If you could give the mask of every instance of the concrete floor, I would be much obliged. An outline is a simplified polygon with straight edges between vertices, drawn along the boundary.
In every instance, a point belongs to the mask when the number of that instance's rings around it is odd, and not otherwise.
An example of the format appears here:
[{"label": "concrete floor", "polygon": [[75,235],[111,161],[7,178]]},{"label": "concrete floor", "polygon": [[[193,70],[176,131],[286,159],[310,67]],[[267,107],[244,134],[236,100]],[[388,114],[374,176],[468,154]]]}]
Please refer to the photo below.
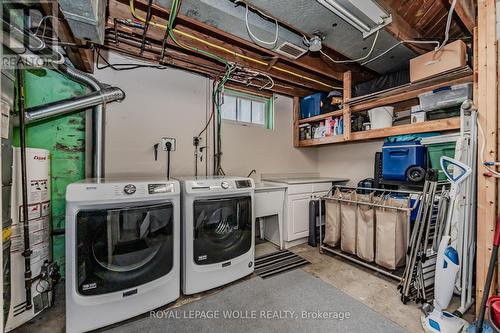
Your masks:
[{"label": "concrete floor", "polygon": [[[370,307],[375,311],[411,332],[421,332],[420,318],[421,312],[418,306],[412,303],[405,305],[401,303],[396,281],[388,278],[380,274],[353,264],[343,259],[327,254],[320,254],[318,250],[305,244],[294,247],[290,250],[311,262],[311,265],[304,266],[302,269],[329,284],[343,291],[347,294]],[[15,333],[33,332],[42,333],[51,333],[64,332],[65,323],[64,302],[64,291],[60,287],[56,296],[56,303],[54,307],[45,311],[40,315],[28,323],[13,331]],[[170,304],[163,308],[175,308],[219,292],[223,287],[189,297],[183,296],[173,304]],[[256,244],[256,257],[278,251],[277,247],[270,243]],[[128,320],[132,321],[144,316],[139,316]],[[116,327],[121,324],[111,326]],[[238,283],[242,280],[234,282]]]}]

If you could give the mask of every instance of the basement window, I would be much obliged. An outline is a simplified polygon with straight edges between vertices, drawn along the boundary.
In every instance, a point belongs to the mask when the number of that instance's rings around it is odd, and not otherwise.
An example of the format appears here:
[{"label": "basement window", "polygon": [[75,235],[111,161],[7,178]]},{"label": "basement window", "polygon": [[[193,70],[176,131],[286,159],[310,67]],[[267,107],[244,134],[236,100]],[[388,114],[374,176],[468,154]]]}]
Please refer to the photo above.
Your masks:
[{"label": "basement window", "polygon": [[237,91],[225,89],[223,103],[221,107],[221,116],[224,121],[241,125],[248,126],[248,125],[262,127],[269,129],[273,129],[273,113],[274,109],[273,102],[273,97],[265,97]]}]

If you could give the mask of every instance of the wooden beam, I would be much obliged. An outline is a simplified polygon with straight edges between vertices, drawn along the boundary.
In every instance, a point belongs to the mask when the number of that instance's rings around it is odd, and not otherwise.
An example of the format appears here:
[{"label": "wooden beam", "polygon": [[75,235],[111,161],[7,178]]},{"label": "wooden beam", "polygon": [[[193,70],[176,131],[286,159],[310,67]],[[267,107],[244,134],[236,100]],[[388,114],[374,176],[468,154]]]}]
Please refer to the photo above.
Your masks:
[{"label": "wooden beam", "polygon": [[300,101],[299,97],[294,97],[293,100],[293,143],[296,148],[300,147],[299,127],[300,125]]},{"label": "wooden beam", "polygon": [[352,96],[352,73],[349,71],[344,73],[343,86],[344,87],[343,92],[344,109],[343,110],[344,133],[344,140],[351,140],[351,110],[349,104],[346,103],[346,101],[350,100]]},{"label": "wooden beam", "polygon": [[[498,60],[496,40],[496,0],[478,0],[477,53],[476,51],[477,67],[476,98],[478,110],[478,121],[484,132],[486,141],[479,135],[478,146],[485,145],[485,154],[484,158],[490,161],[497,161],[498,107],[498,79],[497,75],[498,65]],[[480,153],[478,157],[477,202],[477,242],[476,265],[476,315],[479,311],[480,301],[483,296],[485,283],[489,260],[491,256],[492,246],[497,210],[497,178],[483,176],[487,169],[482,165],[483,159]]]},{"label": "wooden beam", "polygon": [[[339,86],[337,82],[328,80],[309,74],[304,73],[303,75],[318,82],[312,82],[304,78],[293,76],[287,73],[274,69],[266,71],[266,64],[257,64],[241,58],[232,54],[223,53],[217,50],[214,50],[199,42],[178,34],[177,39],[180,42],[194,47],[199,50],[208,51],[225,58],[227,60],[238,64],[248,68],[252,68],[262,72],[267,72],[274,79],[289,83],[290,85],[312,90],[330,90],[325,84],[332,86]],[[183,53],[197,59],[204,59],[213,62],[215,61],[211,58],[195,51],[187,50],[178,46],[171,38],[167,42],[167,53],[173,50],[177,53]],[[151,27],[149,32],[147,41],[161,53],[161,48],[162,42],[158,39],[160,35],[163,36],[161,30]],[[198,33],[196,37],[226,47],[227,45],[221,43],[208,36],[203,36]],[[138,35],[127,31],[122,28],[117,28],[117,32],[132,36],[138,37]],[[197,33],[185,28],[182,31],[193,35]],[[285,70],[294,71],[295,69],[282,66]],[[242,54],[245,50],[236,50]],[[140,44],[137,47],[139,55]],[[117,47],[121,47],[122,41]],[[247,52],[246,55],[252,55]]]},{"label": "wooden beam", "polygon": [[[404,40],[417,40],[423,38],[422,34],[409,24],[406,20],[402,18],[394,7],[393,1],[385,0],[377,0],[378,3],[388,12],[392,15],[392,23],[386,26],[385,30],[395,37],[397,39],[401,41]],[[418,54],[422,54],[432,49],[432,47],[415,44],[406,44],[407,47]]]},{"label": "wooden beam", "polygon": [[[474,28],[476,25],[476,14],[475,1],[471,0],[457,0],[455,8],[455,12],[458,16],[466,29],[468,30],[469,34],[473,34]],[[451,5],[453,0],[448,0]]]},{"label": "wooden beam", "polygon": [[[260,46],[254,43],[221,30],[203,22],[182,15],[177,18],[177,26],[181,26],[189,28],[205,35],[208,35],[226,43],[239,48],[245,49],[262,57],[269,58],[278,57],[278,64],[301,68],[314,74],[329,77],[341,81],[343,73],[348,70],[353,71],[360,80],[367,80],[375,77],[377,73],[356,63],[352,64],[330,66],[319,58],[306,55],[297,60],[293,60],[266,48]],[[115,3],[120,3],[125,6],[128,13],[121,11],[122,18],[130,16],[129,4],[129,0],[110,0],[109,5],[109,11],[112,16],[116,16],[114,12]],[[157,5],[153,5],[152,10],[155,20],[168,17],[169,13],[167,9]],[[144,0],[135,0],[135,4],[136,10],[140,11],[143,17],[148,3]],[[348,58],[333,50],[326,48],[328,52],[332,51],[337,59],[348,60]],[[286,25],[286,21],[281,23]]]},{"label": "wooden beam", "polygon": [[460,117],[455,117],[453,118],[448,118],[436,120],[432,120],[419,123],[400,125],[385,128],[369,130],[370,131],[362,131],[351,133],[351,141],[367,140],[372,139],[378,139],[398,135],[419,133],[441,131],[445,131],[456,130],[460,128]]},{"label": "wooden beam", "polygon": [[[40,3],[45,15],[52,15],[61,19],[57,22],[57,35],[60,41],[64,43],[76,44],[82,46],[86,44],[79,39],[75,38],[67,22],[64,18],[64,16],[57,2],[55,4],[52,2],[45,2],[41,1]],[[63,46],[69,59],[76,68],[87,72],[92,73],[94,69],[94,62],[92,49],[68,46]],[[55,20],[54,18],[50,18],[51,20]]]},{"label": "wooden beam", "polygon": [[[191,71],[200,74],[208,76],[212,78],[217,77],[225,70],[223,65],[213,60],[204,59],[173,50],[170,47],[165,54],[164,58],[160,61],[161,46],[148,44],[145,49],[142,55],[139,54],[139,43],[129,39],[128,40],[122,39],[117,46],[114,42],[110,42],[110,33],[108,31],[106,41],[105,48],[117,52],[136,58],[163,65],[171,66],[179,69]],[[314,91],[310,89],[305,89],[292,85],[287,82],[279,80],[275,80],[275,86],[272,91],[289,96],[303,96],[311,94]],[[231,83],[232,85],[244,88],[249,88],[238,83]]]},{"label": "wooden beam", "polygon": [[[263,60],[261,55],[233,45],[226,41],[222,41],[212,36],[203,34],[197,31],[179,24],[175,28],[181,33],[176,33],[179,42],[189,45],[201,50],[208,51],[234,63],[263,72],[267,72],[271,76],[277,79],[286,81],[304,88],[323,91],[329,91],[336,87],[340,86],[339,82],[325,75],[307,72],[302,69],[296,67],[283,64],[279,66],[274,66],[271,70],[267,70],[268,62]],[[110,3],[110,17],[108,20],[108,27],[112,27],[114,22],[114,18],[127,18],[130,14],[130,8],[121,3],[114,1]],[[164,35],[164,29],[151,26],[148,32],[148,40],[156,43],[161,46]],[[170,39],[166,42],[169,49],[170,48],[203,58],[210,58],[195,51],[188,50],[181,48]],[[154,17],[155,22],[165,25],[167,20],[163,17]],[[124,33],[135,34],[130,28],[120,27],[117,29]],[[137,14],[143,16],[146,14],[136,7]]]}]

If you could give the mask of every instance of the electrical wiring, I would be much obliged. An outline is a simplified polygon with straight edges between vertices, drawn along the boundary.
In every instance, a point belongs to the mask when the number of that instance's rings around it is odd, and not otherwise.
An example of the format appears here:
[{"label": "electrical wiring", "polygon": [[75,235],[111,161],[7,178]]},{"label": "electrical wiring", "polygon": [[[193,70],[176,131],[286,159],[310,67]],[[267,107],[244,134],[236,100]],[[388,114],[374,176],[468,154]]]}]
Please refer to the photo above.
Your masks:
[{"label": "electrical wiring", "polygon": [[405,44],[436,44],[438,48],[440,46],[440,42],[436,41],[413,40],[412,40],[404,40],[397,43],[385,51],[378,55],[360,64],[363,65],[363,66],[376,60],[382,57],[400,45]]},{"label": "electrical wiring", "polygon": [[391,47],[380,54],[360,64],[363,66],[376,60],[382,57],[400,45],[405,44],[436,44],[435,51],[439,51],[446,45],[449,40],[449,33],[451,25],[451,22],[456,4],[457,0],[453,0],[453,1],[448,12],[447,23],[445,29],[445,39],[441,42],[437,41],[425,40],[404,40],[397,43]]},{"label": "electrical wiring", "polygon": [[453,0],[452,5],[451,3],[450,9],[448,13],[446,26],[445,31],[445,38],[441,45],[436,48],[435,51],[438,51],[442,49],[447,43],[449,39],[449,32],[450,30],[453,13],[457,2],[457,0]]},{"label": "electrical wiring", "polygon": [[[175,20],[180,8],[179,5],[179,0],[173,0],[172,2],[170,11],[171,15],[168,21],[167,31],[173,42],[181,47],[207,56],[221,62],[225,65],[225,75],[218,81],[214,90],[212,98],[214,106],[214,114],[217,115],[217,152],[215,156],[217,167],[216,174],[221,175],[225,174],[222,168],[222,154],[221,150],[222,142],[221,138],[222,122],[220,108],[223,102],[223,98],[222,96],[225,84],[229,79],[231,73],[234,69],[234,65],[229,63],[228,61],[207,51],[185,44],[177,40],[175,33],[179,30],[174,30],[173,25],[174,27]],[[208,123],[202,131],[201,130],[199,137],[208,127]],[[131,5],[133,1],[131,0]]]},{"label": "electrical wiring", "polygon": [[[166,66],[158,65],[138,64],[134,63],[112,64],[100,53],[100,48],[97,48],[96,67],[99,70],[110,68],[117,71],[127,70],[131,70],[141,68],[150,68],[164,70],[168,69],[168,67]],[[100,58],[107,65],[101,66],[100,67],[99,61]]]},{"label": "electrical wiring", "polygon": [[[3,19],[1,19],[3,24],[7,26],[11,32],[12,31],[14,30],[16,31],[29,39],[30,38],[31,38],[35,40],[40,44],[38,46],[30,48],[29,47],[27,48],[33,51],[43,50],[46,46],[44,42],[37,36],[34,34],[30,32],[20,28],[8,22]],[[16,38],[14,37],[12,36],[12,38]]]},{"label": "electrical wiring", "polygon": [[46,25],[46,20],[49,18],[53,18],[57,20],[59,20],[59,18],[53,15],[48,15],[43,17],[42,17],[36,29],[34,34],[37,35],[38,35],[39,30],[42,24],[44,24],[44,28],[42,32],[42,37],[45,37],[45,32],[47,24]]},{"label": "electrical wiring", "polygon": [[490,166],[495,166],[500,164],[499,162],[490,162],[486,161],[485,156],[486,141],[486,137],[482,127],[479,122],[477,122],[479,133],[481,134],[482,140],[481,147],[480,151],[481,163],[491,174],[492,176],[496,178],[500,178],[500,173],[492,169]]},{"label": "electrical wiring", "polygon": [[255,41],[261,44],[272,46],[274,48],[276,45],[278,40],[279,34],[279,24],[276,18],[273,18],[267,15],[258,9],[254,8],[259,14],[266,18],[274,20],[276,29],[275,32],[275,37],[273,41],[272,42],[268,42],[258,38],[258,37],[253,34],[250,28],[248,14],[249,16],[249,5],[247,1],[239,0],[235,0],[235,4],[242,2],[244,3],[246,7],[245,18],[245,22],[247,31],[250,37]]},{"label": "electrical wiring", "polygon": [[[265,73],[245,68],[236,67],[229,79],[231,81],[237,82],[245,85],[255,87],[260,90],[267,89],[272,89],[275,85],[274,80],[270,76]],[[266,80],[268,81],[263,84],[257,84],[252,81],[262,81]]]},{"label": "electrical wiring", "polygon": [[335,60],[331,58],[331,57],[321,50],[320,49],[320,53],[332,62],[337,64],[352,63],[361,61],[366,59],[370,57],[373,52],[379,36],[380,31],[379,29],[376,33],[374,40],[370,49],[368,53],[364,56],[358,59],[352,60]]},{"label": "electrical wiring", "polygon": [[[269,63],[234,51],[213,43],[207,41],[203,39],[177,29],[172,29],[175,33],[204,44],[212,48],[220,51],[251,62],[265,66],[269,66]],[[339,86],[334,86],[315,79],[286,69],[278,66],[272,66],[271,68],[284,73],[291,75],[300,79],[319,84],[327,88],[332,89],[342,90],[344,88]],[[140,16],[136,13],[134,4],[134,0],[130,0],[129,3],[130,11],[133,17],[138,20],[144,23],[146,22],[145,18]],[[149,24],[162,29],[167,29],[168,26],[152,21],[151,20]]]}]

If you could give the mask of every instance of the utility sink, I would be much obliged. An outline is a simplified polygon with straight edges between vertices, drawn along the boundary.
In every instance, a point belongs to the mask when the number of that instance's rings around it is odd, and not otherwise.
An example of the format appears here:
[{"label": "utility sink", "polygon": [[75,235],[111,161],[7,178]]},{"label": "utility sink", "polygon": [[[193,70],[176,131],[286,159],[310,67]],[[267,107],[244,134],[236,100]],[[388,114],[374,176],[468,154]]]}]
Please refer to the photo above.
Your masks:
[{"label": "utility sink", "polygon": [[288,187],[287,184],[275,182],[265,181],[261,182],[256,182],[255,185],[255,191],[257,192],[262,191],[279,190],[283,190],[287,188]]}]

